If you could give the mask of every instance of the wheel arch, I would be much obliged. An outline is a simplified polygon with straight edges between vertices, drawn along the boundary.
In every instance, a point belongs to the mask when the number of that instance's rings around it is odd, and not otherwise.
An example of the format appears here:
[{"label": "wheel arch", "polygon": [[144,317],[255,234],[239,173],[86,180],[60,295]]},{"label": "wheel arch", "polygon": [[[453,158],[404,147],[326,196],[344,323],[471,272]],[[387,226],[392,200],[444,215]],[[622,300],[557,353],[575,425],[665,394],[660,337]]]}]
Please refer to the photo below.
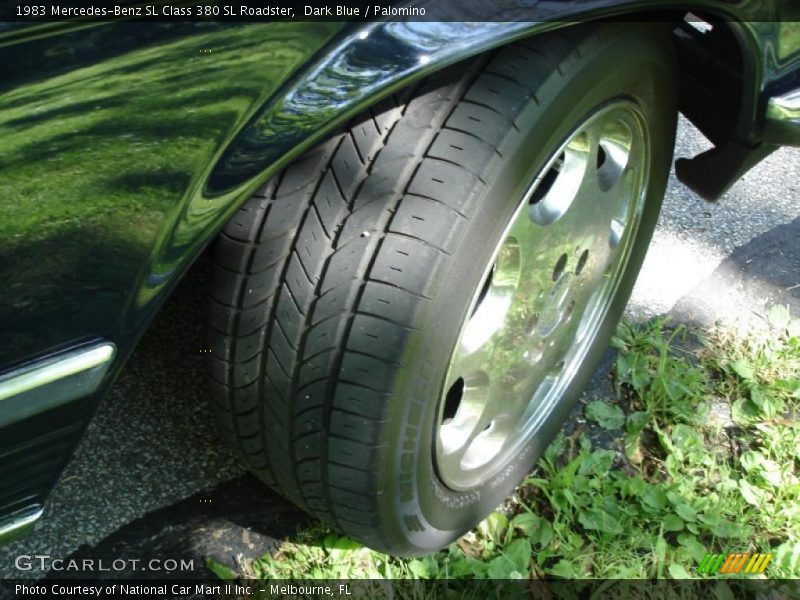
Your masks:
[{"label": "wheel arch", "polygon": [[[767,3],[749,11],[715,0],[695,0],[678,4],[673,0],[634,0],[627,2],[605,0],[588,8],[568,2],[552,2],[526,9],[526,21],[493,22],[410,22],[394,21],[358,24],[348,27],[301,70],[293,74],[275,93],[268,97],[230,142],[220,150],[207,170],[207,177],[199,184],[151,257],[147,289],[137,290],[137,302],[146,303],[158,296],[165,298],[162,285],[171,289],[231,216],[264,183],[302,153],[334,132],[339,126],[392,93],[454,63],[523,38],[588,21],[607,20],[681,22],[689,10],[717,23],[739,47],[742,71],[740,94],[743,103],[732,124],[738,135],[755,131],[765,75],[762,65],[764,49],[755,30],[744,21],[772,14]],[[698,124],[715,116],[715,110],[706,110]]]},{"label": "wheel arch", "polygon": [[[209,174],[203,193],[208,197],[225,196],[243,183],[255,179],[261,183],[290,160],[331,132],[336,127],[393,92],[452,64],[517,40],[594,20],[657,21],[681,23],[687,14],[695,14],[714,23],[721,36],[734,42],[738,51],[735,56],[715,56],[739,71],[741,86],[737,95],[741,100],[741,110],[738,114],[737,133],[746,136],[758,120],[759,93],[765,84],[768,43],[778,36],[757,31],[747,20],[767,17],[767,9],[757,15],[734,12],[730,4],[704,0],[680,3],[668,0],[621,2],[606,0],[601,7],[581,8],[568,3],[553,2],[557,8],[531,8],[524,14],[531,21],[501,22],[379,22],[352,29],[323,51],[317,61],[295,76],[265,103],[219,156]],[[715,48],[705,50],[712,56]]]}]

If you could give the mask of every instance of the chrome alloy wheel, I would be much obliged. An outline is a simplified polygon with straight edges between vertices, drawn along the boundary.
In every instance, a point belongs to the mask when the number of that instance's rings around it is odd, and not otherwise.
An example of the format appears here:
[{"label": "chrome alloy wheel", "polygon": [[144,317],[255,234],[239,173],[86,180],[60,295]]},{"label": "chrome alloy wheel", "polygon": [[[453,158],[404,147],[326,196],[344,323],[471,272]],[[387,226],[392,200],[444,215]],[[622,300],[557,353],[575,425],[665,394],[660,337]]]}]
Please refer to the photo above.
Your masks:
[{"label": "chrome alloy wheel", "polygon": [[481,484],[498,473],[528,444],[561,398],[593,344],[628,263],[641,216],[649,168],[648,140],[644,122],[633,103],[617,100],[594,113],[575,130],[536,177],[519,204],[474,296],[448,369],[436,429],[435,463],[441,480],[453,490],[466,490]]}]

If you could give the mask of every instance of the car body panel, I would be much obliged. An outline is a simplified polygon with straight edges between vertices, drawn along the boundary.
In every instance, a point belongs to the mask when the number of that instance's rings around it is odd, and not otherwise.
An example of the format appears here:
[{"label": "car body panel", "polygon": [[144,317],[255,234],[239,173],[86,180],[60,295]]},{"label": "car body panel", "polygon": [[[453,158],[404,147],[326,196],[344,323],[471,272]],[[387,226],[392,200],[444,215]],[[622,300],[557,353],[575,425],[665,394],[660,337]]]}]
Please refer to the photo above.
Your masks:
[{"label": "car body panel", "polygon": [[[579,20],[674,7],[670,1],[515,2],[481,3],[488,21],[341,23],[319,22],[232,23],[103,23],[58,27],[16,25],[0,31],[0,348],[0,374],[7,379],[90,343],[112,344],[117,354],[99,383],[80,397],[17,421],[0,399],[0,530],[4,515],[36,513],[60,473],[96,406],[166,297],[197,256],[252,192],[297,155],[371,103],[422,76],[481,51]],[[790,2],[696,0],[679,5],[728,18],[749,60],[737,135],[757,142],[763,131],[767,103],[797,87],[800,62],[798,32],[778,20]],[[509,21],[497,21],[499,5]]]}]

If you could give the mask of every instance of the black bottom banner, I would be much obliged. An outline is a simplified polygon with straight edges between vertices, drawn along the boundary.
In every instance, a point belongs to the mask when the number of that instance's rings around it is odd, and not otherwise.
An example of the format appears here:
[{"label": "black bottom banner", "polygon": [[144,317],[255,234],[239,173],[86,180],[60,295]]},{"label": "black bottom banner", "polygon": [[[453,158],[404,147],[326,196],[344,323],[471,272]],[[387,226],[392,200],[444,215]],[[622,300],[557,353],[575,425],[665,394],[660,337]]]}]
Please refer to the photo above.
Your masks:
[{"label": "black bottom banner", "polygon": [[658,580],[260,580],[223,581],[219,580],[83,580],[69,579],[64,581],[0,580],[0,599],[51,598],[76,600],[93,599],[193,599],[197,598],[226,599],[311,599],[334,598],[348,599],[379,598],[405,600],[538,598],[547,599],[600,598],[677,600],[706,598],[720,600],[747,598],[770,600],[800,599],[800,580],[731,579]]}]

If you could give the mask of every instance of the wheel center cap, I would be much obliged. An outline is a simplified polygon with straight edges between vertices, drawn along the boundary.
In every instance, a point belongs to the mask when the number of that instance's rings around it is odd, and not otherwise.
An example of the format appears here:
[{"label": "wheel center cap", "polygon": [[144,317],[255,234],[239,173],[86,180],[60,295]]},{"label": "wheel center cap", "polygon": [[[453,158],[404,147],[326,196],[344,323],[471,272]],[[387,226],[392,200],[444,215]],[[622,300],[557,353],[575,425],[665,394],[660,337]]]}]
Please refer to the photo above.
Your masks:
[{"label": "wheel center cap", "polygon": [[567,312],[569,294],[571,290],[575,277],[572,273],[565,273],[561,275],[545,298],[544,303],[539,322],[538,333],[543,337],[550,335],[564,319]]}]

